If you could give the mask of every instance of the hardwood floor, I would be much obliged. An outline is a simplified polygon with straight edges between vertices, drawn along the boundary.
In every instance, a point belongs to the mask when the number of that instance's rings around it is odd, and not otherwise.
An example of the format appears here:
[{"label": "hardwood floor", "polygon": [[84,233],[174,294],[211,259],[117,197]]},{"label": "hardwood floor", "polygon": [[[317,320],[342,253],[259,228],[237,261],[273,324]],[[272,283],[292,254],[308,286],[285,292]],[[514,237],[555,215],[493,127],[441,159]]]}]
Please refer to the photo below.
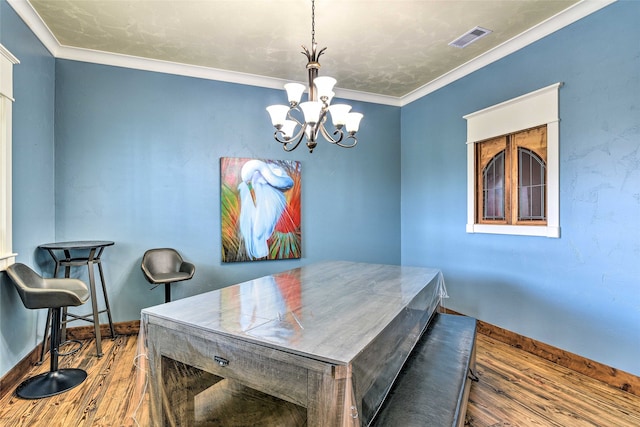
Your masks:
[{"label": "hardwood floor", "polygon": [[[569,427],[592,426],[640,426],[640,397],[620,390],[495,340],[483,334],[477,334],[477,374],[479,381],[472,384],[467,413],[467,425],[477,427],[520,426],[565,426]],[[74,355],[60,358],[60,367],[79,367],[88,371],[89,377],[83,384],[64,394],[38,400],[26,400],[15,397],[14,390],[18,383],[0,385],[11,390],[0,401],[0,426],[60,427],[65,426],[136,426],[132,416],[139,403],[138,418],[142,421],[148,404],[134,397],[137,381],[134,359],[137,352],[137,336],[121,336],[114,340],[106,338],[103,342],[104,356],[99,359],[94,356],[95,347],[92,340],[87,340],[82,350]],[[25,378],[48,370],[48,358],[42,366],[34,366]]]},{"label": "hardwood floor", "polygon": [[472,426],[604,426],[640,426],[640,397],[612,387],[591,378],[490,338],[478,333],[477,352],[477,374],[480,380],[472,385],[467,414],[468,424]]}]

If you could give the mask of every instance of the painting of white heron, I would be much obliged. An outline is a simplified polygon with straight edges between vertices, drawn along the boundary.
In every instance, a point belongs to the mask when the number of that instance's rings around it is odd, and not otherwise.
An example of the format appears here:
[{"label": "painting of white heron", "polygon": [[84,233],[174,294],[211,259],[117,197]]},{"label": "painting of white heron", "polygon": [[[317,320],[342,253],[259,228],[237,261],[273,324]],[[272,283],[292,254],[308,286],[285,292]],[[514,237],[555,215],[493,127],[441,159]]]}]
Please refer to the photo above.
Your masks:
[{"label": "painting of white heron", "polygon": [[301,182],[300,161],[223,157],[220,162],[222,254],[222,262],[234,262],[301,258],[301,226],[300,222]]}]

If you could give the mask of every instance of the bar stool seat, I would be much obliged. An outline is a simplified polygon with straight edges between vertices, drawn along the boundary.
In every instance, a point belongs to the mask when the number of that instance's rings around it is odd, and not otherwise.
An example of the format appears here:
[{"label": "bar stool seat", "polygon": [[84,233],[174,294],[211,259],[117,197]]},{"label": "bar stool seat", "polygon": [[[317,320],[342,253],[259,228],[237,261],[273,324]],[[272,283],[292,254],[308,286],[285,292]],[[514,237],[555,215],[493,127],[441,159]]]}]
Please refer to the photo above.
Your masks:
[{"label": "bar stool seat", "polygon": [[29,309],[39,309],[46,308],[50,309],[52,314],[50,347],[51,359],[49,372],[29,378],[20,384],[16,390],[16,394],[20,397],[28,399],[34,399],[52,396],[67,391],[83,382],[88,375],[84,370],[72,368],[58,369],[58,364],[61,318],[61,309],[65,307],[82,305],[89,299],[90,293],[85,283],[78,279],[60,278],[45,279],[24,264],[16,263],[7,268],[7,273],[16,288],[25,307]]}]

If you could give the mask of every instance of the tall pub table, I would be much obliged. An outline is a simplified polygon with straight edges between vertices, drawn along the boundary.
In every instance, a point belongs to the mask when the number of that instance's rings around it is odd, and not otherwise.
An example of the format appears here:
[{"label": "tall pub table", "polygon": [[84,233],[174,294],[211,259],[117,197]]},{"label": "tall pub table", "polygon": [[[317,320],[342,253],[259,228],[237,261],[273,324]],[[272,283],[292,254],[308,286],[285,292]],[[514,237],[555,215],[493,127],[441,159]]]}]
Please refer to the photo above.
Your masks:
[{"label": "tall pub table", "polygon": [[[105,248],[114,245],[114,241],[71,241],[42,244],[39,248],[48,251],[55,263],[53,278],[58,276],[59,268],[64,266],[64,277],[70,278],[71,267],[84,266],[88,267],[89,286],[91,295],[92,313],[84,315],[79,315],[67,312],[66,307],[63,311],[62,328],[62,340],[66,335],[66,326],[68,322],[75,320],[83,320],[94,324],[97,357],[103,356],[101,338],[99,316],[102,312],[107,314],[112,339],[115,338],[115,333],[108,298],[102,266],[101,257]],[[94,265],[98,266],[105,308],[99,311],[98,305],[94,269]],[[40,361],[42,363],[44,356],[51,313],[51,309],[48,315]],[[72,319],[67,320],[68,316]]]}]

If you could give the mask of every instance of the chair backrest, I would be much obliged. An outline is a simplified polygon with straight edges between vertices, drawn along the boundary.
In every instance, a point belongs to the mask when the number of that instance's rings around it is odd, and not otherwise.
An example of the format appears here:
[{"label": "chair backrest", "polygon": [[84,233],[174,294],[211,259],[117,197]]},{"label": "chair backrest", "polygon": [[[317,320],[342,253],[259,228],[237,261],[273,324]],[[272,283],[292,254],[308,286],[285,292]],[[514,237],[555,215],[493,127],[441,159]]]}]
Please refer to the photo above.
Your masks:
[{"label": "chair backrest", "polygon": [[164,274],[178,271],[183,262],[183,260],[179,253],[175,249],[169,248],[160,248],[156,249],[151,249],[145,252],[142,261],[142,268],[146,275],[147,272],[152,275],[157,274]]},{"label": "chair backrest", "polygon": [[85,302],[89,295],[88,288],[84,283],[77,279],[45,279],[26,265],[21,263],[15,263],[7,268],[6,273],[15,286],[22,301],[26,308],[32,309],[66,307],[79,305]]},{"label": "chair backrest", "polygon": [[44,279],[29,267],[21,263],[15,263],[7,268],[6,272],[16,288],[24,304],[28,308],[30,308],[27,303],[29,299],[29,292],[33,289],[45,289],[46,287]]}]

